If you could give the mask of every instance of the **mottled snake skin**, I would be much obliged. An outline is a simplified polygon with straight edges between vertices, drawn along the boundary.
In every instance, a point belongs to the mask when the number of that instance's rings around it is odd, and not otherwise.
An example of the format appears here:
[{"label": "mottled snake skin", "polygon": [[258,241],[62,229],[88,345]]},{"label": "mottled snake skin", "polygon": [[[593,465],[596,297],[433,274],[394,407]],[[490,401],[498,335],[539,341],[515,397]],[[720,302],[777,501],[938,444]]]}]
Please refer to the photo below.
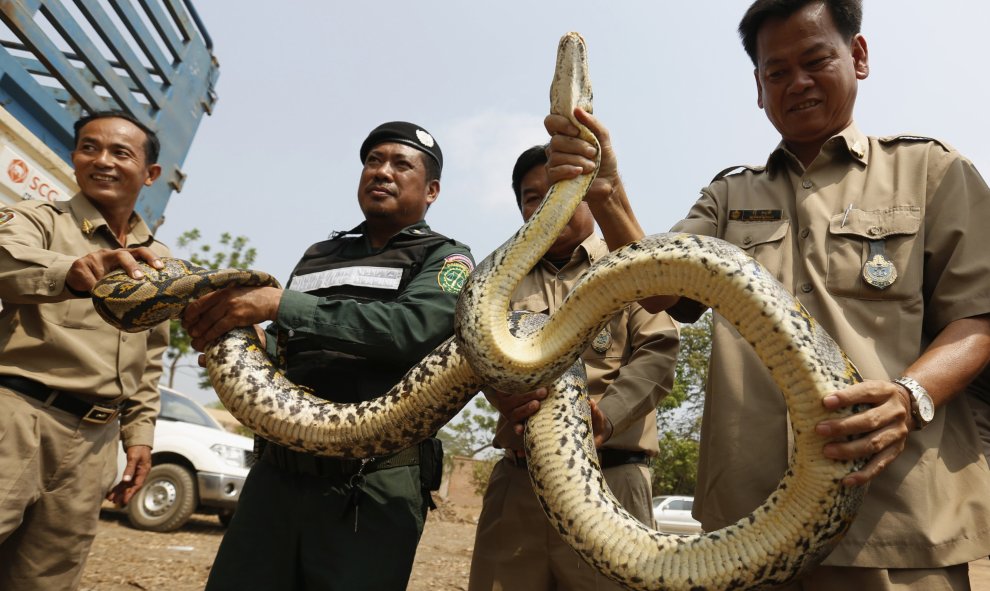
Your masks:
[{"label": "mottled snake skin", "polygon": [[[393,452],[427,437],[454,416],[485,383],[507,391],[526,391],[549,384],[551,393],[539,412],[528,421],[525,438],[532,482],[551,522],[582,557],[609,577],[632,589],[654,590],[757,589],[789,581],[827,555],[849,525],[861,502],[863,489],[843,487],[839,481],[863,463],[826,460],[820,451],[827,440],[815,434],[815,423],[852,412],[827,413],[820,402],[826,394],[860,381],[855,368],[807,312],[762,266],[733,245],[714,238],[683,234],[661,234],[630,244],[593,264],[556,312],[537,328],[519,331],[512,327],[520,317],[506,317],[512,291],[566,224],[593,179],[593,174],[553,185],[543,206],[516,235],[479,265],[469,279],[457,304],[454,336],[419,363],[385,396],[362,404],[334,405],[290,383],[274,368],[250,329],[234,330],[206,350],[211,380],[222,402],[239,420],[266,438],[295,449],[328,456],[365,457]],[[576,360],[609,318],[626,303],[668,292],[706,303],[732,322],[766,364],[785,397],[792,421],[795,451],[785,478],[762,506],[735,524],[701,536],[664,535],[645,527],[620,507],[605,485],[594,450],[581,366]],[[94,301],[108,322],[129,330],[143,330],[181,310],[182,304],[153,303],[158,293],[191,298],[228,282],[237,274],[256,285],[273,281],[265,274],[229,271],[204,273],[182,268],[183,262],[168,261],[170,274],[145,267],[149,281],[133,282],[122,273],[111,274],[94,289]],[[597,145],[594,136],[571,116],[576,104],[590,111],[591,97],[583,39],[573,32],[562,38],[551,95],[552,111],[572,118],[586,140]]]}]

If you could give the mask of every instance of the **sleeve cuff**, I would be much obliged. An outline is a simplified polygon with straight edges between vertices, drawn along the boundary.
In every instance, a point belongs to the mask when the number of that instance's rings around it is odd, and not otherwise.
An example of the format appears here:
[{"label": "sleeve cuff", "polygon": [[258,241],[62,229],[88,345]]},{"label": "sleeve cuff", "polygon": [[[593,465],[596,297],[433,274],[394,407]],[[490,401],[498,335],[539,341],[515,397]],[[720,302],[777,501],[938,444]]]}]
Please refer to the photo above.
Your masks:
[{"label": "sleeve cuff", "polygon": [[284,290],[279,305],[276,317],[276,321],[279,327],[289,330],[293,330],[308,326],[315,315],[318,299],[311,295],[290,290]]},{"label": "sleeve cuff", "polygon": [[153,448],[154,436],[154,425],[145,425],[126,426],[121,428],[121,441],[125,449],[132,446],[139,445],[145,445]]}]

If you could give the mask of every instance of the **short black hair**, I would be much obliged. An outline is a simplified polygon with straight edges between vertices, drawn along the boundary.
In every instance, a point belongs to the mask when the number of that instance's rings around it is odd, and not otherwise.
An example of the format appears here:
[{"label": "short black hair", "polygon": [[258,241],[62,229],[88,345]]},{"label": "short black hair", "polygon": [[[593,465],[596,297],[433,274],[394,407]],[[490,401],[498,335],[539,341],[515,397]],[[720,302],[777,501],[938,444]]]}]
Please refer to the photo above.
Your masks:
[{"label": "short black hair", "polygon": [[529,148],[522,152],[515,163],[512,173],[512,187],[516,198],[517,204],[521,210],[521,186],[522,178],[535,167],[545,165],[548,160],[546,152],[547,145],[537,145]]},{"label": "short black hair", "polygon": [[757,36],[761,27],[768,19],[789,17],[805,6],[813,2],[821,2],[829,11],[838,31],[845,41],[849,41],[860,32],[862,21],[862,0],[756,0],[749,8],[740,22],[738,29],[744,48],[754,65],[758,67],[758,59],[756,50]]},{"label": "short black hair", "polygon": [[121,110],[106,110],[92,113],[81,118],[74,123],[74,140],[73,149],[78,146],[80,130],[87,124],[95,120],[106,118],[118,118],[126,120],[142,130],[146,136],[144,147],[146,164],[157,164],[160,151],[160,142],[156,133],[129,113]]}]

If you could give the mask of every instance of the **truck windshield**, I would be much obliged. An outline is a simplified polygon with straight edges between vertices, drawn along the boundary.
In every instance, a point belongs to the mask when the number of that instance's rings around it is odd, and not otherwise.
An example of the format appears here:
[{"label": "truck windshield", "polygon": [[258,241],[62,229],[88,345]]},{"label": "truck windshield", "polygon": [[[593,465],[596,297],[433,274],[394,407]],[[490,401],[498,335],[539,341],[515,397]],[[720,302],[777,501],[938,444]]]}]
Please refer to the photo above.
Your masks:
[{"label": "truck windshield", "polygon": [[194,402],[165,390],[160,390],[161,396],[161,410],[159,418],[168,420],[185,422],[210,428],[221,429],[207,412]]}]

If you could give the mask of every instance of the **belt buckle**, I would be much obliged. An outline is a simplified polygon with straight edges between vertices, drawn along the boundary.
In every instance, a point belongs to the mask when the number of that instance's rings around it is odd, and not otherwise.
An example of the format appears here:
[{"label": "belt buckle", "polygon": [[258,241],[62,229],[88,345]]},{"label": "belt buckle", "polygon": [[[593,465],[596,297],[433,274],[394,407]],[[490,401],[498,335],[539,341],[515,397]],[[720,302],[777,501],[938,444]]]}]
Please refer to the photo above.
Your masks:
[{"label": "belt buckle", "polygon": [[88,422],[96,424],[106,424],[115,419],[120,411],[117,408],[107,407],[99,405],[93,405],[91,409],[82,417],[82,420]]}]

